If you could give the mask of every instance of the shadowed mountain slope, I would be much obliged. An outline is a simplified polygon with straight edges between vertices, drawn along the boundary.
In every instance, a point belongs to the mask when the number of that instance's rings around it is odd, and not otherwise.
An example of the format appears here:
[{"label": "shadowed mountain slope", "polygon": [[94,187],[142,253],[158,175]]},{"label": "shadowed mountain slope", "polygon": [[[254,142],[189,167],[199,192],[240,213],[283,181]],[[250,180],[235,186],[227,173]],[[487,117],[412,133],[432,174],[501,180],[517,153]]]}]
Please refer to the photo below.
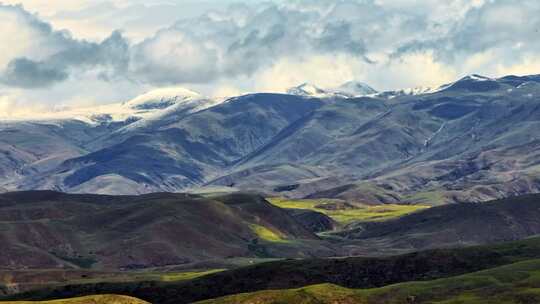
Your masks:
[{"label": "shadowed mountain slope", "polygon": [[161,193],[133,196],[74,195],[46,191],[8,193],[0,195],[0,239],[4,247],[0,259],[0,268],[7,269],[83,268],[100,269],[141,269],[160,266],[189,264],[202,261],[238,257],[298,257],[311,254],[328,255],[333,252],[320,242],[312,246],[302,245],[302,240],[315,242],[319,238],[286,212],[272,205],[258,195],[244,194],[230,195],[208,198],[194,195]]}]

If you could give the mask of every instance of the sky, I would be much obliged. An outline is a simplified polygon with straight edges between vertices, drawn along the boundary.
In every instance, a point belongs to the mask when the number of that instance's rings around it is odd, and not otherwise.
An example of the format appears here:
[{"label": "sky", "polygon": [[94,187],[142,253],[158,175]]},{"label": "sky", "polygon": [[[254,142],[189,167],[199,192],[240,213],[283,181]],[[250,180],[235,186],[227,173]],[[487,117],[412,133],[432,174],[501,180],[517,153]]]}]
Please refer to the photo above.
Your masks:
[{"label": "sky", "polygon": [[512,74],[540,74],[540,1],[532,0],[298,0],[289,1],[201,0],[0,0],[0,117],[27,113],[125,101],[154,88],[178,86],[198,91],[207,96],[231,96],[249,92],[284,92],[287,88],[308,82],[324,88],[334,87],[351,80],[365,82],[380,91],[416,87],[435,87],[473,73],[494,77]]}]

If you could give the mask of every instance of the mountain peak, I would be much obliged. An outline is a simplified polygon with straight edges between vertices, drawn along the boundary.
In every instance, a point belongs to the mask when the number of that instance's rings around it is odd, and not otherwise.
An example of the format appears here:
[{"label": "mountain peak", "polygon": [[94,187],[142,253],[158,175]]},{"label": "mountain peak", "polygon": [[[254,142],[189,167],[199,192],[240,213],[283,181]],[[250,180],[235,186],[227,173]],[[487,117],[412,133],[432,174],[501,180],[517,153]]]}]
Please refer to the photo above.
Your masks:
[{"label": "mountain peak", "polygon": [[356,81],[349,81],[335,88],[323,89],[309,83],[304,83],[298,86],[288,89],[286,93],[293,95],[313,97],[323,98],[326,97],[344,97],[348,98],[368,95],[377,93],[378,92],[368,85],[364,83]]},{"label": "mountain peak", "polygon": [[429,87],[414,87],[412,88],[408,88],[397,90],[381,92],[376,95],[377,96],[383,98],[391,99],[402,96],[408,96],[425,94],[437,92],[437,90],[435,90]]},{"label": "mountain peak", "polygon": [[355,81],[353,80],[354,81],[349,81],[343,84],[337,88],[332,91],[336,93],[347,96],[354,97],[359,96],[363,96],[377,93],[377,91],[367,84],[362,82]]},{"label": "mountain peak", "polygon": [[168,107],[183,101],[201,98],[200,94],[191,90],[181,87],[168,87],[166,88],[160,88],[149,91],[143,94],[138,96],[131,100],[125,103],[129,107],[134,109],[141,110],[164,109]]},{"label": "mountain peak", "polygon": [[470,74],[464,77],[457,81],[469,80],[478,81],[490,81],[494,79],[477,74]]},{"label": "mountain peak", "polygon": [[462,90],[474,92],[485,92],[495,90],[500,88],[500,84],[495,79],[483,76],[476,74],[472,74],[464,77],[452,83],[444,85],[439,88],[439,91],[448,90]]},{"label": "mountain peak", "polygon": [[301,85],[287,89],[287,93],[291,95],[305,96],[314,97],[324,97],[328,95],[328,92],[312,84],[308,83],[303,83]]}]

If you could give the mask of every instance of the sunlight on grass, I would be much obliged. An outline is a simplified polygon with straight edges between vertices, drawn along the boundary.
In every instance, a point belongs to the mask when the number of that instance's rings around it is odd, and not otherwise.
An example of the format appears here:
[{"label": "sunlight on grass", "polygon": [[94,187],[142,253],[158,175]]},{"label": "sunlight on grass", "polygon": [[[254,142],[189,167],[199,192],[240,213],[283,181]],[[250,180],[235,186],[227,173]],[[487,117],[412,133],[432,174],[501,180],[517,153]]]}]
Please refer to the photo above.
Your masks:
[{"label": "sunlight on grass", "polygon": [[311,199],[294,200],[282,198],[268,198],[268,201],[277,206],[282,208],[307,209],[323,213],[327,215],[339,223],[346,224],[356,221],[379,221],[399,217],[416,211],[425,209],[430,207],[425,205],[402,205],[392,204],[372,206],[359,206],[353,209],[335,210],[329,210],[316,207],[321,204],[334,202],[334,200],[309,200]]},{"label": "sunlight on grass", "polygon": [[189,272],[175,273],[165,274],[161,276],[161,280],[164,281],[168,282],[173,281],[178,281],[194,279],[202,276],[219,272],[226,270],[227,269],[212,269],[212,270],[196,272]]},{"label": "sunlight on grass", "polygon": [[263,226],[255,224],[250,224],[250,227],[255,234],[261,239],[266,241],[275,242],[284,242],[288,241],[285,238],[278,234]]}]

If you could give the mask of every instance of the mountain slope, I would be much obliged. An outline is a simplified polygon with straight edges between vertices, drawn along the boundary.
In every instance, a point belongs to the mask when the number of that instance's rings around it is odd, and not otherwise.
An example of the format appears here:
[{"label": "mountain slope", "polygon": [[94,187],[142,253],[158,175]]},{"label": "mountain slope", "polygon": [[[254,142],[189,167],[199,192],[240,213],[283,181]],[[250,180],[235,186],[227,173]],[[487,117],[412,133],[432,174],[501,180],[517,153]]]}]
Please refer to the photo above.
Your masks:
[{"label": "mountain slope", "polygon": [[[22,181],[18,189],[57,189],[74,192],[88,192],[87,189],[97,189],[96,184],[101,184],[104,176],[114,177],[118,184],[105,188],[108,192],[99,193],[133,194],[160,191],[176,191],[190,186],[199,185],[240,158],[258,148],[282,129],[321,105],[319,101],[306,100],[295,96],[268,94],[256,94],[236,98],[220,105],[185,116],[180,116],[175,112],[141,128],[131,128],[136,122],[129,125],[129,132],[115,133],[91,143],[90,148],[105,146],[83,156],[65,161],[56,168],[43,174],[38,174]],[[125,188],[135,192],[121,192]]]}]

